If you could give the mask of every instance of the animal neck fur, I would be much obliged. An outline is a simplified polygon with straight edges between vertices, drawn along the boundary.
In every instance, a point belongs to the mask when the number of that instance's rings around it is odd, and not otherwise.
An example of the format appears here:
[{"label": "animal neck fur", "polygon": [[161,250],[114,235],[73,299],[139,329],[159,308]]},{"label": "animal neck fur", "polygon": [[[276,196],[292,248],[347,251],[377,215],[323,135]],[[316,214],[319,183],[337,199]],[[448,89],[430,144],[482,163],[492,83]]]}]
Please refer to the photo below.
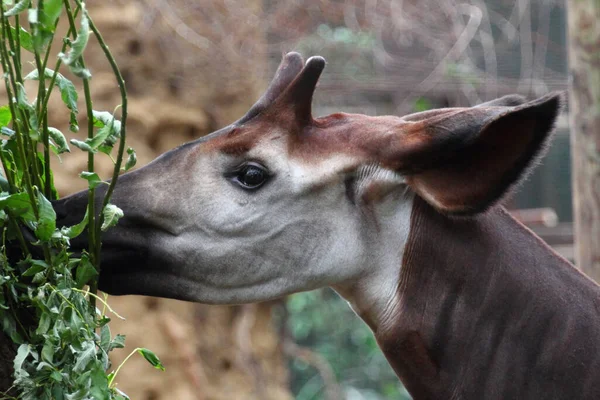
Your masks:
[{"label": "animal neck fur", "polygon": [[600,344],[600,288],[500,207],[472,218],[449,218],[439,213],[417,196],[413,201],[408,239],[394,273],[387,272],[387,281],[398,283],[391,298],[377,301],[369,300],[375,306],[359,308],[366,303],[364,294],[374,292],[355,290],[349,298],[356,311],[372,328],[383,351],[396,372],[415,399],[600,398]]}]

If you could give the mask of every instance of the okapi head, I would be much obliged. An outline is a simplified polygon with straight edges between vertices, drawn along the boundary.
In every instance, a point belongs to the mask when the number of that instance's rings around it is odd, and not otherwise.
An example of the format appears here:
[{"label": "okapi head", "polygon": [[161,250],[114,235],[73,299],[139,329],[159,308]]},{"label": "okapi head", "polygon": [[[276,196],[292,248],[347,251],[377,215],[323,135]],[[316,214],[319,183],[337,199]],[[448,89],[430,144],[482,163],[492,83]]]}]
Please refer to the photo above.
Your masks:
[{"label": "okapi head", "polygon": [[[384,308],[398,285],[399,271],[408,238],[414,199],[419,197],[444,216],[474,218],[495,205],[520,178],[544,148],[560,106],[560,94],[551,94],[529,103],[514,95],[475,107],[438,109],[401,117],[387,116],[376,117],[339,113],[315,119],[310,111],[313,93],[326,62],[323,58],[313,57],[304,62],[298,53],[287,53],[266,92],[242,119],[216,132],[168,152],[147,166],[120,177],[112,201],[124,210],[125,217],[103,236],[102,267],[99,289],[112,294],[143,294],[210,303],[228,304],[260,301],[329,285],[356,301],[357,308]],[[55,203],[62,226],[80,222],[87,202],[86,193],[78,193]],[[84,246],[86,238],[83,234],[73,245]],[[98,190],[99,201],[104,191]]]}]

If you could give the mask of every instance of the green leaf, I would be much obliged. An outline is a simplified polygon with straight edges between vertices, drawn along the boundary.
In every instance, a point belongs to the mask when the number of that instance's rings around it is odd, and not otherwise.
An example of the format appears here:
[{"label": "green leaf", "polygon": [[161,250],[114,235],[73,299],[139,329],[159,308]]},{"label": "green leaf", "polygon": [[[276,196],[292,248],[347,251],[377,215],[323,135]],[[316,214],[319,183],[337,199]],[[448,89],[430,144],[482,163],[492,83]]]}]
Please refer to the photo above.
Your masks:
[{"label": "green leaf", "polygon": [[102,315],[97,321],[97,326],[101,328],[103,326],[107,324],[111,321],[111,319],[105,315]]},{"label": "green leaf", "polygon": [[48,127],[48,132],[50,137],[54,142],[56,145],[58,154],[61,154],[66,152],[70,152],[70,149],[68,145],[65,137],[61,131],[57,129],[52,127]]},{"label": "green leaf", "polygon": [[81,14],[81,26],[77,36],[77,39],[71,43],[71,48],[67,54],[61,53],[60,52],[59,56],[63,61],[66,65],[71,66],[74,62],[80,58],[87,45],[89,37],[90,32],[89,25],[89,21],[87,15],[87,11],[83,7]]},{"label": "green leaf", "polygon": [[88,256],[82,256],[81,260],[77,268],[76,273],[76,287],[79,289],[83,288],[88,282],[98,276],[98,272],[94,267],[89,260]]},{"label": "green leaf", "polygon": [[35,221],[35,217],[32,206],[30,202],[28,194],[24,192],[20,192],[12,195],[8,195],[0,196],[0,208],[8,210],[12,215],[19,216],[26,221]]},{"label": "green leaf", "polygon": [[139,348],[138,351],[152,366],[164,372],[165,368],[159,359],[153,352],[148,349],[144,348]]},{"label": "green leaf", "polygon": [[[1,170],[0,173],[0,190],[3,191],[7,192],[10,190],[10,186],[6,178],[2,175]],[[0,209],[0,213],[4,214],[3,215],[3,216],[7,215],[2,211]],[[2,219],[4,218],[0,218],[0,222]]]},{"label": "green leaf", "polygon": [[89,139],[85,142],[95,149],[99,149],[104,153],[108,154],[120,136],[121,132],[121,122],[108,112],[105,111],[101,112],[93,110],[94,124],[95,126],[100,128],[97,135],[93,139]]},{"label": "green leaf", "polygon": [[[33,43],[32,38],[29,32],[27,31],[22,27],[21,26],[19,32],[19,36],[20,46],[25,50],[33,53],[34,51]],[[16,37],[16,30],[15,28],[11,26],[10,29],[11,29],[11,33],[13,37]]]},{"label": "green leaf", "polygon": [[92,111],[93,115],[93,120],[94,126],[99,127],[103,127],[109,124],[114,120],[114,116],[110,113],[106,111],[98,111],[94,110]]},{"label": "green leaf", "polygon": [[50,374],[50,378],[55,381],[58,382],[62,382],[63,378],[61,373],[60,372],[55,370]]},{"label": "green leaf", "polygon": [[[12,317],[4,316],[2,323],[2,329],[10,338],[14,343],[22,344],[23,340],[21,336],[17,330],[16,322]],[[13,295],[16,299],[17,295],[15,289],[13,285],[10,286],[11,291],[14,291]]]},{"label": "green leaf", "polygon": [[106,139],[108,138],[111,133],[112,128],[112,124],[103,127],[99,129],[96,135],[92,138],[86,140],[85,143],[89,145],[90,147],[94,149],[98,149],[99,146],[103,144]]},{"label": "green leaf", "polygon": [[10,109],[9,105],[0,107],[0,126],[3,127],[7,127],[9,123],[10,123],[12,119],[12,115]]},{"label": "green leaf", "polygon": [[103,222],[101,228],[102,231],[106,231],[109,228],[115,226],[120,218],[124,215],[121,209],[115,205],[111,204],[107,204],[103,211]]},{"label": "green leaf", "polygon": [[78,99],[78,94],[76,89],[73,83],[62,75],[58,73],[57,77],[56,82],[58,86],[61,93],[61,98],[63,102],[74,114],[78,114],[78,107],[77,103]]},{"label": "green leaf", "polygon": [[31,346],[28,344],[21,344],[18,349],[16,357],[14,359],[13,364],[13,368],[16,374],[20,371],[25,360],[30,353],[31,351]]},{"label": "green leaf", "polygon": [[[71,111],[76,114],[78,113],[78,94],[76,89],[74,85],[70,80],[66,78],[61,74],[57,72],[56,76],[55,83],[58,87],[61,94],[61,98],[63,102],[67,107]],[[39,80],[39,74],[37,70],[35,70],[30,73],[23,79],[28,80]],[[55,71],[51,70],[53,69],[46,68],[44,72],[45,78],[50,79],[54,76]]]},{"label": "green leaf", "polygon": [[97,153],[97,150],[91,147],[86,143],[75,139],[71,139],[70,142],[71,144],[80,149],[84,151],[93,153]]},{"label": "green leaf", "polygon": [[29,8],[28,11],[28,21],[30,24],[31,25],[37,24],[38,22],[38,17],[37,8]]},{"label": "green leaf", "polygon": [[83,372],[86,368],[89,363],[95,358],[96,354],[96,347],[94,341],[87,341],[83,343],[83,350],[77,355],[77,359],[73,368],[73,372]]},{"label": "green leaf", "polygon": [[80,172],[80,177],[88,181],[89,188],[93,189],[100,185],[100,184],[105,183],[100,178],[97,173],[89,172],[85,171],[81,173]]},{"label": "green leaf", "polygon": [[67,227],[62,228],[61,231],[62,234],[70,239],[72,239],[80,235],[86,227],[88,223],[88,211],[86,208],[86,212],[84,217],[82,221],[76,225],[71,226],[67,228]]},{"label": "green leaf", "polygon": [[126,394],[122,392],[118,389],[116,389],[117,393],[118,393],[114,399],[115,400],[130,400],[130,399]]},{"label": "green leaf", "polygon": [[17,104],[19,108],[25,110],[33,112],[34,108],[32,104],[28,102],[26,91],[22,83],[18,82],[17,81],[16,87],[17,85]]},{"label": "green leaf", "polygon": [[62,11],[63,5],[63,0],[43,0],[43,11],[40,17],[40,23],[47,29],[54,32],[54,26],[56,22]]},{"label": "green leaf", "polygon": [[34,276],[36,273],[47,270],[50,267],[44,261],[38,260],[31,260],[33,265],[24,272],[23,271],[22,276]]},{"label": "green leaf", "polygon": [[51,341],[47,340],[44,344],[44,345],[42,349],[41,354],[42,359],[48,362],[48,363],[52,363],[55,351],[55,347],[52,343]]},{"label": "green leaf", "polygon": [[38,327],[36,330],[36,334],[41,335],[45,334],[47,332],[51,325],[52,319],[49,313],[45,312],[43,312],[40,318],[39,325],[38,323]]},{"label": "green leaf", "polygon": [[110,351],[116,348],[124,348],[125,346],[125,342],[126,336],[121,334],[117,334],[113,340],[111,342],[109,347],[109,351]]},{"label": "green leaf", "polygon": [[127,171],[135,166],[137,162],[137,159],[135,151],[133,148],[129,147],[127,150],[128,157],[127,161],[125,165],[125,171]]},{"label": "green leaf", "polygon": [[35,233],[38,238],[43,241],[47,241],[51,238],[53,233],[56,228],[56,214],[49,200],[39,191],[37,194],[38,209],[39,217]]},{"label": "green leaf", "polygon": [[[59,195],[54,184],[54,175],[51,167],[48,172],[49,182],[50,194],[48,198],[50,200],[59,198]],[[45,187],[46,181],[46,169],[45,158],[42,152],[37,153],[39,163],[38,164],[41,171],[40,172],[43,186]],[[52,150],[56,153],[56,148],[52,142],[49,142],[50,146]]]},{"label": "green leaf", "polygon": [[39,136],[39,135],[37,131],[39,127],[38,121],[38,117],[34,110],[33,109],[33,105],[31,105],[31,115],[29,119],[30,126],[32,131],[29,132],[30,137],[33,136]]},{"label": "green leaf", "polygon": [[33,277],[32,281],[34,284],[38,284],[42,283],[46,281],[46,274],[42,272],[37,272]]},{"label": "green leaf", "polygon": [[104,370],[100,365],[97,364],[92,367],[91,381],[91,385],[89,391],[89,395],[95,400],[105,400],[110,399],[110,391],[108,383],[108,378]]},{"label": "green leaf", "polygon": [[111,341],[111,334],[110,329],[108,325],[104,325],[101,329],[100,334],[100,346],[104,351],[108,353]]},{"label": "green leaf", "polygon": [[72,64],[70,67],[71,72],[76,76],[79,78],[84,79],[91,79],[92,75],[88,68],[83,68],[83,67],[76,64]]},{"label": "green leaf", "polygon": [[15,131],[4,126],[0,128],[0,134],[2,134],[9,137],[13,137],[15,133]]},{"label": "green leaf", "polygon": [[72,112],[71,111],[70,118],[70,123],[69,127],[70,131],[75,133],[79,132],[79,127],[76,113]]},{"label": "green leaf", "polygon": [[23,11],[29,7],[30,1],[31,0],[20,0],[14,7],[10,9],[6,12],[4,14],[5,17],[14,16],[19,14]]}]

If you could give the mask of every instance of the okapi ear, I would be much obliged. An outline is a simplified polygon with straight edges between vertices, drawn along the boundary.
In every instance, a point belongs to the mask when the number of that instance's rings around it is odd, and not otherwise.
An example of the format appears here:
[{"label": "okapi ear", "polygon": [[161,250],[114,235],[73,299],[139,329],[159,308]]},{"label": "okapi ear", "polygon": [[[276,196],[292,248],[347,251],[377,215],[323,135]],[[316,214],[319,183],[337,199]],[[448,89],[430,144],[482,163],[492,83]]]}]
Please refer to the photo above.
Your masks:
[{"label": "okapi ear", "polygon": [[[494,104],[452,111],[432,118],[419,121],[421,132],[407,133],[414,138],[407,138],[417,154],[405,154],[415,162],[416,170],[406,172],[408,186],[443,214],[468,215],[484,211],[502,198],[510,188],[523,178],[527,169],[543,151],[561,106],[562,95],[555,93],[516,107],[499,107]],[[422,142],[415,145],[415,141]]]},{"label": "okapi ear", "polygon": [[489,101],[475,106],[479,108],[482,107],[499,106],[503,106],[510,107],[519,106],[527,102],[526,98],[520,95],[512,94],[514,95],[507,95],[500,98]]}]

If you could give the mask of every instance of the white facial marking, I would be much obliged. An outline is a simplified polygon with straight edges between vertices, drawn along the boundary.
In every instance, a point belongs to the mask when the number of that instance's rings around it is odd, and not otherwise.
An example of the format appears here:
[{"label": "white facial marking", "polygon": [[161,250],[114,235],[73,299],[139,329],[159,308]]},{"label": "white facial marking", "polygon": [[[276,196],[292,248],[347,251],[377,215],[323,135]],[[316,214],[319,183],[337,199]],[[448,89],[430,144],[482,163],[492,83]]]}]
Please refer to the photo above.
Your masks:
[{"label": "white facial marking", "polygon": [[[268,136],[242,158],[213,152],[201,154],[190,166],[189,181],[184,191],[172,194],[170,214],[179,216],[168,221],[177,227],[164,226],[171,235],[163,235],[153,243],[156,254],[169,254],[173,257],[164,268],[156,269],[157,273],[168,275],[168,282],[176,282],[176,290],[189,299],[204,303],[231,304],[268,300],[292,293],[331,285],[348,299],[359,314],[382,312],[394,298],[404,246],[408,236],[412,196],[406,193],[402,177],[391,171],[374,166],[360,167],[358,160],[344,154],[334,154],[325,159],[308,161],[290,158],[287,153],[286,140],[271,140]],[[264,165],[272,175],[272,179],[254,191],[245,190],[227,177],[247,161]],[[360,204],[360,192],[349,197],[348,171],[356,170],[355,182],[351,186],[354,192],[368,191],[371,184],[385,188],[383,198],[370,205]]]},{"label": "white facial marking", "polygon": [[[172,195],[186,197],[171,200],[174,206],[181,207],[176,213],[187,217],[177,220],[177,234],[157,240],[156,254],[173,254],[177,258],[171,261],[177,266],[187,291],[186,295],[197,301],[208,303],[243,303],[270,299],[294,292],[327,286],[349,278],[363,261],[364,250],[359,227],[359,213],[346,197],[342,171],[354,160],[346,156],[336,156],[306,165],[299,160],[292,160],[288,158],[285,140],[272,141],[267,138],[241,159],[217,153],[203,154],[191,167],[194,172],[185,193]],[[255,191],[248,191],[228,179],[225,174],[236,169],[244,160],[263,165],[272,173],[273,178]]]},{"label": "white facial marking", "polygon": [[370,213],[373,224],[367,228],[363,237],[368,244],[368,262],[363,265],[360,271],[356,274],[357,278],[334,286],[335,290],[347,300],[356,313],[370,323],[380,326],[388,318],[388,314],[394,310],[398,300],[397,293],[399,283],[401,267],[406,244],[408,240],[414,195],[405,185],[400,184],[405,179],[391,171],[379,168],[376,170],[364,171],[367,175],[361,185],[368,185],[369,181],[386,182],[390,185],[396,184],[396,189],[388,194],[384,199],[373,206]]}]

